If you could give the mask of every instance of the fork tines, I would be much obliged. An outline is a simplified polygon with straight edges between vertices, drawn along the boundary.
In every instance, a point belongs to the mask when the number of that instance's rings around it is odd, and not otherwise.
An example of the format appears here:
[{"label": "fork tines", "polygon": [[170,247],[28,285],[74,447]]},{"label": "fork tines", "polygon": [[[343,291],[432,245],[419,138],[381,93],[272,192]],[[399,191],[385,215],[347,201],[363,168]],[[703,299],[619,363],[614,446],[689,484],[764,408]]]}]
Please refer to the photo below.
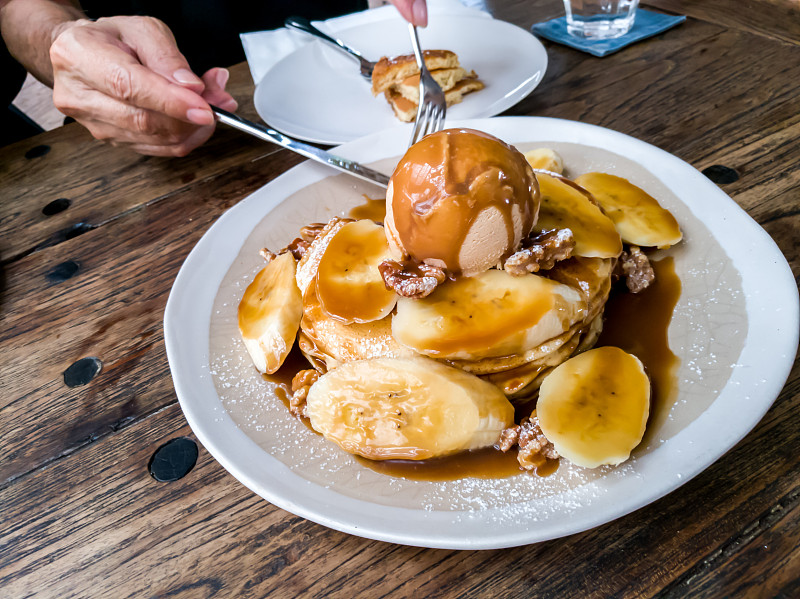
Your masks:
[{"label": "fork tines", "polygon": [[413,145],[429,134],[437,132],[443,128],[446,115],[446,102],[444,93],[427,68],[423,58],[415,25],[409,24],[409,29],[414,52],[420,71],[420,77],[419,104],[414,128],[409,146]]}]

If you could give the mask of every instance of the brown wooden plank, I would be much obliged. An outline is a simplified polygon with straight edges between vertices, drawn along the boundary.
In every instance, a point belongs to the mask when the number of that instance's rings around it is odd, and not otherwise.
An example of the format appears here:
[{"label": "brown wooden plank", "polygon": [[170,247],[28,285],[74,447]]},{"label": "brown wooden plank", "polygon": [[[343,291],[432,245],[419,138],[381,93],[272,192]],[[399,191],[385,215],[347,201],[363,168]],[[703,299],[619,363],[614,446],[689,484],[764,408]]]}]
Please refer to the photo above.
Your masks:
[{"label": "brown wooden plank", "polygon": [[524,28],[528,28],[535,23],[542,22],[554,18],[560,17],[565,15],[563,0],[538,0],[534,3],[527,0],[486,0],[485,4],[487,9],[494,18],[510,22]]},{"label": "brown wooden plank", "polygon": [[[177,189],[277,151],[278,147],[255,139],[226,127],[221,127],[207,144],[183,158],[162,158],[141,156],[127,149],[113,147],[94,140],[81,125],[74,123],[0,149],[0,178],[3,182],[2,201],[0,205],[0,263],[25,254],[38,247],[63,241],[77,223],[97,226]],[[247,114],[252,85],[241,65],[231,71],[237,76],[232,87],[244,105]],[[48,203],[63,198],[72,202],[68,209],[48,217],[41,211]],[[50,150],[42,156],[26,158],[26,154],[44,145]]]},{"label": "brown wooden plank", "polygon": [[[624,132],[674,153],[700,170],[718,163],[735,169],[741,177],[723,188],[759,222],[770,223],[769,230],[797,270],[797,234],[798,221],[796,190],[800,183],[800,118],[795,81],[800,80],[800,48],[762,39],[745,32],[725,31],[707,23],[693,22],[682,26],[680,32],[640,44],[603,59],[586,58],[580,53],[554,45],[547,47],[552,61],[543,84],[521,103],[509,110],[508,114],[532,114],[584,121]],[[762,64],[772,64],[775,76],[764,78]]]},{"label": "brown wooden plank", "polygon": [[737,2],[734,9],[728,0],[644,0],[643,6],[657,8],[662,10],[721,25],[728,28],[751,32],[766,37],[800,45],[800,7],[796,0],[753,0],[746,2]]},{"label": "brown wooden plank", "polygon": [[764,597],[795,597],[800,595],[800,556],[796,549],[800,544],[800,487],[796,487],[789,495],[778,502],[757,520],[744,529],[738,536],[702,561],[683,579],[673,584],[659,596],[663,599],[686,597],[690,590],[693,598],[719,597],[719,586],[728,589],[728,596],[757,599]]},{"label": "brown wooden plank", "polygon": [[[227,172],[127,214],[95,230],[6,265],[2,327],[0,331],[4,365],[0,372],[0,432],[4,454],[0,467],[0,482],[17,476],[62,453],[71,451],[175,400],[164,350],[162,324],[163,312],[171,285],[183,260],[207,228],[227,208],[302,159],[284,150]],[[65,385],[62,373],[75,361],[93,355],[103,362],[103,371],[86,386],[70,388]],[[61,282],[52,279],[53,268],[70,260],[80,265],[76,276]]]},{"label": "brown wooden plank", "polygon": [[[12,597],[266,596],[369,597],[644,597],[796,596],[800,590],[798,569],[800,366],[797,362],[778,401],[749,436],[713,466],[672,494],[624,518],[588,532],[524,548],[476,552],[427,550],[374,542],[331,531],[271,507],[226,474],[203,449],[196,469],[178,483],[158,484],[145,473],[149,456],[163,441],[189,431],[175,403],[163,348],[161,321],[166,295],[180,263],[204,230],[221,211],[298,159],[281,151],[258,162],[210,168],[214,154],[199,162],[206,175],[187,182],[175,178],[175,166],[95,160],[96,169],[113,162],[121,184],[90,171],[99,188],[108,184],[110,193],[142,195],[119,203],[104,197],[102,227],[7,264],[0,280],[2,303],[0,393],[0,481],[0,588]],[[601,60],[547,41],[550,64],[544,83],[508,114],[533,114],[583,120],[623,131],[667,149],[700,168],[720,163],[736,169],[741,179],[723,187],[769,231],[800,276],[799,214],[797,201],[800,122],[797,107],[798,54],[796,46],[768,39],[755,29],[720,26],[697,15],[682,26]],[[489,1],[498,16],[526,26],[558,8],[558,2]],[[95,354],[104,360],[104,371],[87,386],[69,390],[60,375],[74,359]],[[0,173],[4,182],[0,214],[0,241],[22,210],[40,211],[37,195],[9,203],[5,158],[0,149]],[[246,115],[254,119],[251,82],[245,64],[232,69],[231,83]],[[66,161],[52,179],[66,189],[83,189],[87,175]],[[46,277],[58,263],[73,259],[81,264],[77,276],[56,284]],[[29,217],[19,245],[42,238],[43,227]],[[32,189],[45,189],[42,170],[25,174]],[[252,151],[232,144],[232,157]],[[63,136],[64,148],[83,146]],[[152,196],[147,180],[163,190]]]},{"label": "brown wooden plank", "polygon": [[[196,469],[175,483],[155,483],[145,467],[154,449],[172,437],[191,434],[175,404],[0,489],[4,515],[0,527],[0,583],[9,596],[66,597],[212,596],[439,597],[639,597],[671,592],[670,583],[712,561],[715,570],[704,570],[681,587],[685,596],[712,584],[711,596],[736,596],[743,583],[731,572],[720,579],[715,569],[733,561],[744,571],[759,543],[774,534],[768,553],[775,569],[796,559],[797,480],[800,475],[800,456],[793,450],[800,438],[799,368],[795,368],[790,384],[759,426],[739,445],[708,470],[672,494],[628,516],[588,532],[527,547],[487,551],[429,550],[370,541],[332,531],[272,507],[234,480],[202,449]],[[769,518],[770,511],[782,500],[792,518]],[[782,588],[793,583],[790,571],[771,580]],[[760,532],[747,538],[748,529]]]},{"label": "brown wooden plank", "polygon": [[[703,158],[708,153],[750,142],[797,123],[797,81],[800,74],[800,48],[757,38],[751,34],[724,30],[702,22],[692,22],[604,58],[594,58],[549,42],[548,51],[551,59],[545,79],[526,99],[509,110],[508,114],[552,116],[591,123],[621,131],[658,146],[690,161]],[[764,77],[763,64],[772,64],[774,76]]]},{"label": "brown wooden plank", "polygon": [[[691,20],[701,21],[729,29],[753,33],[759,36],[794,44],[800,44],[800,7],[795,0],[753,0],[733,3],[729,0],[642,0],[640,6],[645,9],[687,16]],[[565,15],[563,0],[539,0],[532,2],[525,0],[487,0],[485,4],[495,18],[509,21],[523,27],[529,27],[533,24]]]}]

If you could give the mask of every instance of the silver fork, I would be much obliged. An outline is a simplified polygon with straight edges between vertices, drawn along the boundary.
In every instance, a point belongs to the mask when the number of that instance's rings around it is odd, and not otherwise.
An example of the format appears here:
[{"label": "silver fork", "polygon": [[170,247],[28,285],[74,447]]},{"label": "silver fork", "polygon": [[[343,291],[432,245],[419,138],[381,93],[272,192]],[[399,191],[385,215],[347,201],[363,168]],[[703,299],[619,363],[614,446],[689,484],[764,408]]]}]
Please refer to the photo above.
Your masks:
[{"label": "silver fork", "polygon": [[409,29],[414,52],[420,71],[419,98],[419,104],[414,128],[409,146],[413,145],[429,134],[439,131],[443,128],[446,114],[446,102],[444,93],[427,68],[424,61],[418,38],[416,26],[409,24]]},{"label": "silver fork", "polygon": [[329,36],[318,29],[307,19],[303,17],[291,16],[286,19],[284,24],[288,28],[293,28],[314,36],[343,51],[359,62],[361,76],[371,82],[372,75],[376,62],[367,60],[360,52],[350,47],[340,39]]}]

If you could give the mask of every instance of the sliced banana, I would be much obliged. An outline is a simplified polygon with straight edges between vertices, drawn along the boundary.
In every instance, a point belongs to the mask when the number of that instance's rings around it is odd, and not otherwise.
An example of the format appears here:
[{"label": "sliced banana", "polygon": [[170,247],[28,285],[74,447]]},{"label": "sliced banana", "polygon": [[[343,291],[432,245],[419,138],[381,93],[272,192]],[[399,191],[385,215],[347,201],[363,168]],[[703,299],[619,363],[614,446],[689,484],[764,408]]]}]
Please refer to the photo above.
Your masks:
[{"label": "sliced banana", "polygon": [[315,238],[308,249],[299,261],[297,265],[296,281],[302,295],[304,296],[315,279],[320,261],[326,250],[328,245],[334,237],[337,232],[345,225],[353,221],[350,219],[344,219],[337,217],[333,217]]},{"label": "sliced banana", "polygon": [[586,301],[578,291],[568,286],[537,275],[513,276],[502,270],[491,269],[474,277],[462,277],[448,281],[438,287],[427,297],[420,299],[399,298],[396,312],[392,321],[392,334],[398,342],[425,355],[438,358],[472,360],[489,357],[506,356],[522,353],[564,332],[586,316]]},{"label": "sliced banana", "polygon": [[617,257],[622,252],[622,242],[613,222],[590,200],[588,195],[573,183],[561,178],[556,178],[543,173],[537,173],[541,202],[538,220],[534,228],[536,232],[567,228],[572,230],[576,244],[572,256],[607,258]]},{"label": "sliced banana", "polygon": [[590,191],[605,213],[614,223],[624,242],[640,246],[666,248],[678,243],[683,237],[676,220],[670,212],[660,206],[658,201],[641,189],[623,178],[603,173],[587,173],[577,178],[575,182]]},{"label": "sliced banana", "polygon": [[394,307],[397,297],[393,290],[387,290],[378,267],[381,262],[390,259],[389,249],[383,227],[370,220],[364,219],[343,225],[328,244],[319,262],[316,278],[316,293],[322,307],[331,317],[345,323],[363,323],[378,320],[388,315]]},{"label": "sliced banana", "polygon": [[492,445],[498,440],[502,430],[513,424],[514,409],[497,387],[472,375],[426,358],[378,358],[345,363],[324,375],[311,387],[307,399],[307,414],[314,429],[346,451],[374,460],[393,459],[421,460]]},{"label": "sliced banana", "polygon": [[536,410],[542,430],[561,455],[579,466],[593,468],[606,464],[616,465],[628,459],[632,450],[641,442],[649,414],[650,404],[650,382],[639,359],[616,347],[600,347],[586,352],[570,359],[553,370],[544,380],[541,386]]},{"label": "sliced banana", "polygon": [[288,252],[278,256],[260,271],[247,288],[238,306],[238,326],[245,346],[259,372],[271,374],[278,370],[291,349],[298,330],[302,314],[302,298],[295,279],[296,271],[296,262],[292,254]]},{"label": "sliced banana", "polygon": [[563,174],[564,169],[562,157],[556,152],[549,148],[539,148],[523,153],[526,159],[533,169],[550,171],[559,174]]}]

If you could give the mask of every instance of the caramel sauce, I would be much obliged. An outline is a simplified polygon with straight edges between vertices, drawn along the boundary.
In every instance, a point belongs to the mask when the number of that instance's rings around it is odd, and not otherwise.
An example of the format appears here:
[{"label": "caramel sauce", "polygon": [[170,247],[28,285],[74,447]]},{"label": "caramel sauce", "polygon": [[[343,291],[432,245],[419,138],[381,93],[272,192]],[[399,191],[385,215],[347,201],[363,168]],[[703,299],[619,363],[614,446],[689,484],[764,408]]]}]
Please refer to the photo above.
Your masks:
[{"label": "caramel sauce", "polygon": [[[313,368],[300,350],[298,343],[295,343],[280,368],[274,374],[262,374],[262,379],[268,382],[275,384],[274,393],[284,405],[287,411],[290,411],[290,399],[293,395],[292,388],[292,380],[301,371]],[[297,418],[310,430],[318,435],[320,434],[311,427],[309,419],[304,417]]]},{"label": "caramel sauce", "polygon": [[300,371],[310,369],[311,367],[308,361],[302,353],[297,343],[295,343],[279,369],[274,374],[262,374],[262,379],[276,385],[276,393],[288,408],[288,399],[292,394],[291,388],[292,380]]},{"label": "caramel sauce", "polygon": [[491,135],[467,129],[450,129],[428,136],[408,150],[394,171],[390,182],[392,223],[405,253],[421,261],[430,261],[457,275],[462,271],[461,251],[475,221],[484,211],[493,210],[499,212],[503,230],[493,231],[493,237],[505,235],[505,252],[500,258],[508,256],[522,238],[531,231],[538,209],[538,184],[530,166],[520,152]]},{"label": "caramel sauce", "polygon": [[373,199],[364,194],[364,203],[358,205],[352,208],[348,213],[348,217],[356,220],[367,219],[371,220],[377,223],[383,223],[386,216],[386,202],[385,198],[379,198]]},{"label": "caramel sauce", "polygon": [[650,415],[643,444],[661,427],[677,397],[677,369],[680,362],[677,356],[670,350],[668,342],[668,327],[681,292],[681,282],[675,272],[674,260],[672,256],[651,262],[656,274],[655,281],[645,290],[637,294],[623,292],[615,293],[606,306],[604,328],[596,346],[616,346],[636,356],[641,360],[650,379],[652,387]]},{"label": "caramel sauce", "polygon": [[[426,460],[385,460],[377,461],[356,457],[357,462],[378,473],[399,478],[424,481],[446,481],[464,478],[498,479],[507,478],[524,472],[517,461],[515,449],[505,453],[493,448],[469,451],[454,455]],[[535,473],[541,476],[552,474],[558,468],[558,460],[548,460],[536,469]]]},{"label": "caramel sauce", "polygon": [[444,357],[451,357],[465,351],[485,355],[491,354],[491,350],[520,331],[524,331],[536,325],[551,311],[560,312],[558,301],[564,301],[550,290],[554,283],[539,277],[524,277],[514,278],[503,271],[491,270],[474,277],[463,277],[443,283],[430,295],[422,300],[410,300],[427,303],[436,314],[442,316],[440,323],[441,335],[425,339],[425,350]]}]

